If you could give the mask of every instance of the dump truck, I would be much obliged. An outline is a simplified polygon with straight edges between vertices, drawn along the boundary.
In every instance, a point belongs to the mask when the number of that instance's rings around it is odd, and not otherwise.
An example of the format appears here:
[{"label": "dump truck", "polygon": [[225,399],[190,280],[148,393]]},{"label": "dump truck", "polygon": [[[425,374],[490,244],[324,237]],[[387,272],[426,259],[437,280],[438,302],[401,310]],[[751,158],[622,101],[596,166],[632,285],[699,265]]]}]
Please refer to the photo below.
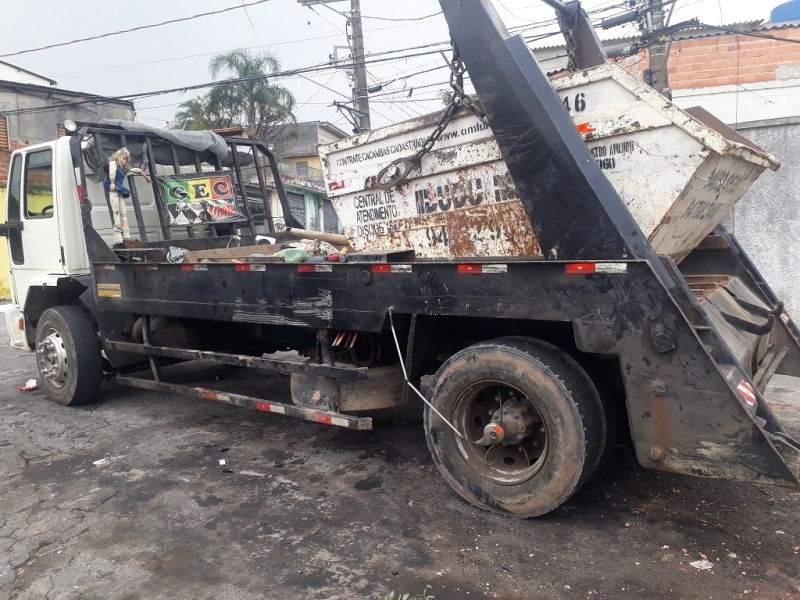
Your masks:
[{"label": "dump truck", "polygon": [[[479,508],[519,518],[543,515],[564,503],[602,468],[617,440],[629,435],[641,467],[691,475],[795,487],[800,484],[800,443],[787,434],[763,393],[773,374],[800,376],[800,330],[721,219],[761,171],[778,167],[777,160],[706,114],[691,115],[608,64],[579,4],[547,0],[558,10],[578,71],[551,83],[522,37],[509,35],[490,0],[439,0],[455,46],[452,66],[456,101],[440,115],[359,135],[321,149],[327,185],[346,234],[340,248],[301,260],[284,252],[298,242],[274,153],[257,140],[211,134],[157,130],[133,123],[68,124],[69,136],[14,152],[10,169],[5,234],[12,263],[13,303],[5,312],[13,347],[35,352],[42,385],[52,401],[69,407],[98,397],[104,376],[135,388],[181,394],[359,431],[370,430],[374,411],[406,406],[422,409],[426,441],[439,471],[458,494]],[[220,388],[215,382],[181,384],[171,366],[191,361],[289,375],[292,403]],[[123,145],[154,178],[151,186],[131,181],[132,229],[139,239],[119,247],[111,242],[112,213],[102,182],[108,156]],[[285,230],[275,226],[270,186],[279,198]],[[303,253],[317,253],[316,234],[304,233]],[[469,74],[477,99],[463,93],[463,74]]]}]

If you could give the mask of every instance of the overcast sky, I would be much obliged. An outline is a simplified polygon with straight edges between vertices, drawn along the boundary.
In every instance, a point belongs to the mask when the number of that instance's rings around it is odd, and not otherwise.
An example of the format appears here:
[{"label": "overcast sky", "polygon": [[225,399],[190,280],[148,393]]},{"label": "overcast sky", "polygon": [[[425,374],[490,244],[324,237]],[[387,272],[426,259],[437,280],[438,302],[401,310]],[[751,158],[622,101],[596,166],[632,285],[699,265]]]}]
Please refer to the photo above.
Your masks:
[{"label": "overcast sky", "polygon": [[[340,57],[347,57],[346,19],[335,12],[350,9],[347,1],[307,9],[294,0],[271,0],[261,4],[223,14],[54,49],[1,58],[5,61],[57,80],[59,87],[111,96],[168,89],[211,81],[206,68],[212,54],[240,47],[273,51],[286,69],[326,64],[337,45]],[[393,60],[369,66],[370,84],[385,83],[384,91],[372,98],[373,126],[379,126],[440,109],[437,91],[446,88],[447,72],[440,54],[405,57],[434,49],[402,50],[449,39],[442,15],[411,21],[440,11],[437,0],[362,0],[366,47],[369,54],[399,51]],[[116,3],[105,0],[3,0],[4,31],[0,39],[0,55],[51,44],[239,5],[243,0],[138,0]],[[327,70],[306,75],[307,79],[296,76],[279,80],[296,95],[299,120],[327,120],[349,130],[347,123],[331,104],[333,100],[347,101],[351,95],[347,71]],[[780,0],[677,0],[673,24],[696,16],[704,23],[715,24],[764,19]],[[508,27],[525,27],[525,36],[551,30],[536,24],[552,19],[554,12],[539,0],[493,0]],[[136,101],[138,120],[160,127],[173,117],[179,103],[200,92],[147,97]],[[621,14],[622,0],[587,0],[582,5],[599,17]],[[636,32],[631,25],[611,30],[611,37],[621,37]],[[554,46],[563,42],[557,35],[538,44]]]}]

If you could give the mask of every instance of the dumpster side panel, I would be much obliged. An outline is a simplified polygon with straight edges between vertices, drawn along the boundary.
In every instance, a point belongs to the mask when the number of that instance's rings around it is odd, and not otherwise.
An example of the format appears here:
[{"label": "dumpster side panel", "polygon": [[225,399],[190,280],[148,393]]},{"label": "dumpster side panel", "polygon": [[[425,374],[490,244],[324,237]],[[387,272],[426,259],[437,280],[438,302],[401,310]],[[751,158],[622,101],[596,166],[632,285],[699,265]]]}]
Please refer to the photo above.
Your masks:
[{"label": "dumpster side panel", "polygon": [[766,170],[763,166],[747,162],[730,155],[711,155],[697,171],[665,216],[659,228],[650,238],[651,243],[658,253],[672,256],[678,263],[702,241],[730,211],[751,185]]},{"label": "dumpster side panel", "polygon": [[451,121],[434,150],[425,156],[409,178],[400,185],[388,191],[379,190],[374,184],[377,173],[398,156],[413,152],[423,144],[435,125],[432,119],[415,120],[354,138],[357,142],[322,148],[323,166],[329,181],[329,193],[346,235],[358,251],[412,249],[420,256],[433,258],[526,256],[541,257],[540,246],[490,129],[470,113],[462,112]]}]

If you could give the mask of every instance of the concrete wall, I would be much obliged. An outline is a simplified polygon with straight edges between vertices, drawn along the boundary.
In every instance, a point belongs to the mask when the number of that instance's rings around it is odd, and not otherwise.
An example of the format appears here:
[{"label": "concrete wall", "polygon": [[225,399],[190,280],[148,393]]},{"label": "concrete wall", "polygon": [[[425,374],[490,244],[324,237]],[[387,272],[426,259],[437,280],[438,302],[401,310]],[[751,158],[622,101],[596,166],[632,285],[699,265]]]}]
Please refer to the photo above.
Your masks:
[{"label": "concrete wall", "polygon": [[738,128],[742,134],[778,158],[783,164],[778,172],[767,171],[760,177],[737,205],[728,221],[728,225],[778,297],[784,301],[789,314],[800,318],[800,277],[797,272],[800,261],[800,145],[797,141],[800,136],[800,117],[746,124]]}]

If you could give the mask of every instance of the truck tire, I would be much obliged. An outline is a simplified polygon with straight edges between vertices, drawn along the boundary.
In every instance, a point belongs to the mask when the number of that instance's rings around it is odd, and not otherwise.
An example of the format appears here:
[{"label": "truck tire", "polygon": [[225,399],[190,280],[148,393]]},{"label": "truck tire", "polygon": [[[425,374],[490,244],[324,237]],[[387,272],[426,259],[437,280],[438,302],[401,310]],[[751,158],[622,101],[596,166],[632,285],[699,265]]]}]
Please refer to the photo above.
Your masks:
[{"label": "truck tire", "polygon": [[53,401],[64,406],[76,406],[94,401],[98,396],[103,374],[103,365],[100,344],[92,323],[83,311],[73,306],[56,306],[45,311],[39,321],[36,332],[36,355],[42,386]]},{"label": "truck tire", "polygon": [[595,364],[585,362],[581,364],[578,360],[560,348],[549,343],[535,338],[518,336],[503,339],[514,339],[521,340],[540,347],[556,356],[580,378],[585,389],[586,394],[599,397],[603,412],[603,440],[602,449],[589,478],[603,470],[613,452],[618,432],[619,411],[612,393],[604,382]]},{"label": "truck tire", "polygon": [[[435,375],[429,390],[429,400],[467,439],[462,439],[426,405],[424,418],[426,439],[434,461],[441,473],[458,494],[474,505],[493,512],[523,518],[539,516],[553,510],[568,500],[589,478],[596,468],[605,444],[605,421],[601,400],[588,378],[573,361],[565,361],[560,350],[518,339],[505,338],[470,346],[448,359]],[[519,443],[486,447],[473,444],[481,438],[493,414],[502,405],[523,408],[529,419],[524,438]]]}]

